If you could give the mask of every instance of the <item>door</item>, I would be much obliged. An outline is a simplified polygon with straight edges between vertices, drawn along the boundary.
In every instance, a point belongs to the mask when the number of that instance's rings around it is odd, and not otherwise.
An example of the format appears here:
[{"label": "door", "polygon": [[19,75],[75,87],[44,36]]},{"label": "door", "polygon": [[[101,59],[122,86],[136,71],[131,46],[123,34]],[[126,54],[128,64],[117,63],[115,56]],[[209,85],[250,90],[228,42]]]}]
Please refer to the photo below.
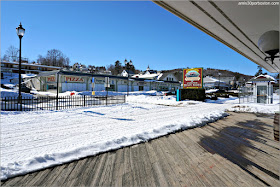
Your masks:
[{"label": "door", "polygon": [[257,103],[266,103],[267,97],[267,86],[257,86]]}]

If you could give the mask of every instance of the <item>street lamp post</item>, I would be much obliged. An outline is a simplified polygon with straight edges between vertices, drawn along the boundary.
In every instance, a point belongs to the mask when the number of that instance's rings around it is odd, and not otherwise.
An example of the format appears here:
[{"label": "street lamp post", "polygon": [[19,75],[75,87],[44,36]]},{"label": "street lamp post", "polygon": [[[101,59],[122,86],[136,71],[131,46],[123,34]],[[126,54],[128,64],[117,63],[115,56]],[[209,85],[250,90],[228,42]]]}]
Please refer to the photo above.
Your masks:
[{"label": "street lamp post", "polygon": [[16,29],[16,31],[20,41],[19,59],[19,93],[18,97],[20,106],[20,111],[22,111],[22,103],[21,88],[21,40],[25,32],[25,29],[22,27],[21,22],[20,24]]},{"label": "street lamp post", "polygon": [[220,91],[220,77],[221,73],[218,73],[219,77],[219,81],[218,88]]},{"label": "street lamp post", "polygon": [[125,61],[124,62],[127,68],[128,77],[127,84],[127,97],[129,94],[129,74],[130,66],[132,66],[132,62],[130,59],[129,63],[125,58]]}]

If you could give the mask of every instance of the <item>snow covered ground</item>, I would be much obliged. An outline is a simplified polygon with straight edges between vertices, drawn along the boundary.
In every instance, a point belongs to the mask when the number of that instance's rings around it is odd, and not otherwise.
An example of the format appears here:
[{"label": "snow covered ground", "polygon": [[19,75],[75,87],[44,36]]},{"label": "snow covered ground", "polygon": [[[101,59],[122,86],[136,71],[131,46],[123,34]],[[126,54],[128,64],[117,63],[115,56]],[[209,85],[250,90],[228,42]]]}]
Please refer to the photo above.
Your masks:
[{"label": "snow covered ground", "polygon": [[2,111],[1,114],[1,179],[5,179],[17,175],[59,164],[102,152],[134,144],[164,135],[178,130],[200,125],[219,119],[227,115],[226,111],[241,111],[260,112],[271,113],[279,110],[279,95],[273,105],[247,104],[238,104],[238,98],[230,98],[224,99],[220,98],[216,101],[207,100],[207,102],[191,101],[183,101],[177,102],[174,96],[159,96],[159,93],[152,92],[150,93],[130,95],[127,99],[127,103],[118,105],[89,107],[55,111],[12,112]]}]

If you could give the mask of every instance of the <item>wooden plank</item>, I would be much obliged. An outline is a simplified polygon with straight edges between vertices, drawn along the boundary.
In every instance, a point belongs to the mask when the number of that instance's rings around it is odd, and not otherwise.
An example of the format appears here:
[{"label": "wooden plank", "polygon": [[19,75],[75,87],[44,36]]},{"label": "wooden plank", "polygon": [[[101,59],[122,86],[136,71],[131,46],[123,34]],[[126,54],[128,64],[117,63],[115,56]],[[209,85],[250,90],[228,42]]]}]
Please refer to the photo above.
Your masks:
[{"label": "wooden plank", "polygon": [[113,175],[112,178],[112,182],[111,186],[121,186],[122,184],[122,176],[124,172],[124,149],[126,148],[122,148],[116,151],[116,153],[115,162],[114,160],[113,164],[114,162],[112,171]]},{"label": "wooden plank", "polygon": [[133,177],[130,161],[130,147],[126,148],[125,147],[124,154],[124,172],[122,176],[122,186],[133,186],[133,179],[134,181]]},{"label": "wooden plank", "polygon": [[[198,146],[195,146],[198,144],[189,140],[188,141],[184,141],[187,139],[182,137],[182,141],[187,142],[192,142],[192,145],[194,145],[192,148],[192,149],[185,150],[185,151],[193,153],[193,155],[197,155],[195,154],[199,151],[196,150],[201,150],[198,152],[203,152],[204,158],[205,159],[200,159],[200,160],[197,165],[197,166],[200,170],[200,176],[205,176],[205,178],[212,184],[210,185],[219,186],[225,186],[227,181],[224,181],[224,178],[220,177],[210,169],[213,169],[206,164],[204,163],[208,163],[208,158],[212,156],[212,155],[205,151],[205,150]],[[182,134],[183,136],[183,133]]]},{"label": "wooden plank", "polygon": [[190,156],[184,152],[174,139],[168,136],[168,138],[160,138],[161,142],[166,146],[169,151],[167,155],[172,162],[173,167],[176,171],[176,175],[178,176],[178,179],[182,185],[183,186],[206,186],[199,178],[193,170],[192,163],[191,165],[188,161],[187,163],[183,158],[187,158]]},{"label": "wooden plank", "polygon": [[[206,145],[212,148],[215,148],[218,154],[219,153],[220,154],[231,161],[237,164],[244,170],[250,173],[256,178],[257,178],[263,182],[269,184],[275,184],[276,182],[276,180],[275,179],[268,176],[267,175],[266,173],[262,173],[254,167],[248,167],[248,164],[250,164],[249,160],[247,160],[245,159],[233,150],[228,147],[232,147],[230,146],[232,145],[226,142],[221,143],[220,141],[204,141]],[[196,135],[200,138],[203,138],[203,134],[202,129],[194,129],[194,133],[195,132],[197,131]]]},{"label": "wooden plank", "polygon": [[201,158],[197,158],[193,153],[189,151],[188,143],[183,142],[182,140],[181,133],[177,133],[176,135],[171,135],[169,136],[175,140],[173,141],[177,141],[176,142],[181,148],[186,153],[183,153],[183,155],[186,154],[189,156],[187,157],[185,157],[181,155],[181,157],[189,166],[202,183],[206,185],[206,186],[210,186],[212,185],[210,181],[203,175],[202,174],[201,170],[197,166],[202,160]]},{"label": "wooden plank", "polygon": [[145,143],[146,148],[149,160],[152,165],[153,176],[154,176],[156,186],[169,186],[169,185],[160,166],[160,162],[157,155],[156,154],[153,148],[152,143],[154,141],[150,141],[150,142]]},{"label": "wooden plank", "polygon": [[147,186],[149,186],[153,187],[158,186],[156,180],[155,174],[150,161],[148,153],[146,148],[145,143],[143,143],[138,146],[140,146],[138,150],[139,152],[138,154],[140,155],[139,160],[142,165],[145,174],[143,178],[146,182]]},{"label": "wooden plank", "polygon": [[42,181],[49,175],[53,168],[49,168],[44,170],[43,170],[39,172],[38,173],[37,175],[30,180],[27,179],[26,182],[28,183],[23,183],[23,185],[30,186],[38,186],[38,184]]},{"label": "wooden plank", "polygon": [[108,157],[106,162],[103,167],[103,171],[100,176],[100,179],[99,184],[95,185],[96,186],[111,186],[112,177],[113,173],[112,175],[113,165],[114,163],[113,162],[115,161],[116,153],[115,151],[108,153]]},{"label": "wooden plank", "polygon": [[[233,145],[235,146],[231,148],[234,149],[237,147],[242,147],[247,149],[243,149],[242,154],[244,157],[251,161],[255,163],[257,163],[262,167],[266,169],[269,169],[276,173],[279,172],[279,171],[275,164],[276,163],[278,162],[277,158],[274,157],[266,154],[267,153],[261,152],[260,153],[260,149],[257,149],[253,147],[255,146],[248,144],[250,143],[246,138],[246,140],[242,138],[242,135],[237,137],[236,136],[235,134],[229,131],[225,132],[223,132],[221,128],[220,132],[218,128],[213,128],[213,126],[207,126],[207,128],[202,128],[202,130],[204,130],[208,132],[211,131],[215,133],[215,134],[219,134],[219,140],[224,140],[221,142],[223,142],[230,146]],[[267,152],[271,152],[268,149]],[[245,134],[247,133],[245,130]]]},{"label": "wooden plank", "polygon": [[61,171],[61,172],[56,179],[51,185],[55,186],[59,186],[63,185],[64,182],[72,171],[75,166],[76,166],[77,162],[72,162],[69,164],[65,164],[65,166]]},{"label": "wooden plank", "polygon": [[139,174],[139,169],[136,162],[137,160],[137,153],[138,145],[134,145],[130,147],[130,158],[129,156],[130,160],[131,172],[133,176],[133,185],[136,186],[141,186]]},{"label": "wooden plank", "polygon": [[165,177],[166,177],[167,181],[170,187],[171,186],[181,186],[181,185],[177,179],[177,177],[174,170],[172,166],[172,164],[166,155],[167,154],[166,151],[168,150],[163,150],[165,149],[161,147],[159,143],[160,143],[158,139],[155,139],[152,144],[153,148],[158,156],[161,167]]},{"label": "wooden plank", "polygon": [[[259,131],[257,132],[262,135],[259,137],[260,141],[252,140],[248,139],[248,141],[252,142],[252,143],[260,148],[264,147],[264,149],[269,149],[270,153],[275,153],[273,154],[278,155],[279,153],[279,144],[275,143],[273,139],[272,138],[274,137],[269,138],[268,139],[266,135],[261,131]],[[221,128],[221,125],[225,125],[225,122],[223,121],[218,121],[216,127]],[[232,122],[229,123],[233,126],[234,126],[238,127],[239,126]],[[271,137],[272,135],[273,134],[271,130]]]},{"label": "wooden plank", "polygon": [[132,146],[130,150],[132,151],[130,153],[131,157],[131,165],[132,171],[134,178],[134,179],[136,186],[148,186],[147,182],[145,176],[146,178],[145,170],[143,166],[144,166],[141,159],[143,153],[140,151],[143,151],[141,144],[136,145]]},{"label": "wooden plank", "polygon": [[88,173],[87,171],[88,176],[85,180],[84,184],[86,185],[84,186],[96,186],[98,185],[102,175],[104,171],[104,166],[107,160],[109,155],[110,155],[110,152],[108,152],[100,155],[98,160],[96,160],[96,164],[91,165],[89,168]]},{"label": "wooden plank", "polygon": [[10,179],[2,183],[1,182],[1,186],[17,186],[21,184],[24,178],[25,179],[29,176],[27,175],[23,175],[25,176],[20,176],[13,178]]},{"label": "wooden plank", "polygon": [[63,171],[67,164],[64,164],[62,165],[51,168],[53,169],[51,170],[49,175],[47,177],[46,176],[44,180],[40,181],[38,185],[43,186],[41,185],[47,186],[51,186],[52,182],[53,184],[55,180],[56,182],[57,177],[58,179],[60,175],[62,171]]},{"label": "wooden plank", "polygon": [[[64,183],[64,186],[73,186],[76,180],[80,177],[84,170],[89,159],[85,158],[83,159],[78,161],[78,162],[71,173],[70,174],[67,178]],[[46,180],[48,180],[47,178]]]},{"label": "wooden plank", "polygon": [[[255,178],[251,178],[253,177],[249,175],[246,174],[248,173],[244,173],[244,171],[239,168],[241,167],[237,167],[234,163],[230,162],[229,163],[228,159],[225,165],[226,170],[229,171],[234,170],[237,175],[240,176],[247,176],[247,179],[243,180],[241,180],[242,182],[240,183],[248,183],[245,181],[252,180],[252,182],[247,184],[250,186],[256,183],[258,187],[259,186],[264,184],[262,183],[256,182]],[[200,140],[198,137],[194,136],[195,132],[187,133],[185,131],[181,134],[183,134],[188,138],[185,138],[186,141],[190,143],[196,143],[196,145],[199,146],[201,145],[197,144]],[[215,155],[216,156],[213,158],[219,157],[223,157],[219,155]],[[226,159],[225,157],[222,158]],[[209,150],[208,148],[207,150]]]}]

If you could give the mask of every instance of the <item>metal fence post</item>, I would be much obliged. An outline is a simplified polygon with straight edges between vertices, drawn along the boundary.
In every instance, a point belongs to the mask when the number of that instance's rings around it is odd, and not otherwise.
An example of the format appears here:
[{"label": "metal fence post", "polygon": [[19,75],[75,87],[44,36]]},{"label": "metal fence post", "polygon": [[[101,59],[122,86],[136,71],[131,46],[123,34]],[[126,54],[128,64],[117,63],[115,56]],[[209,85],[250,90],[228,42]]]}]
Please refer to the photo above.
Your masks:
[{"label": "metal fence post", "polygon": [[58,101],[59,87],[59,73],[57,73],[57,88],[56,101],[56,110],[58,110]]},{"label": "metal fence post", "polygon": [[86,104],[86,95],[84,95],[84,107]]}]

